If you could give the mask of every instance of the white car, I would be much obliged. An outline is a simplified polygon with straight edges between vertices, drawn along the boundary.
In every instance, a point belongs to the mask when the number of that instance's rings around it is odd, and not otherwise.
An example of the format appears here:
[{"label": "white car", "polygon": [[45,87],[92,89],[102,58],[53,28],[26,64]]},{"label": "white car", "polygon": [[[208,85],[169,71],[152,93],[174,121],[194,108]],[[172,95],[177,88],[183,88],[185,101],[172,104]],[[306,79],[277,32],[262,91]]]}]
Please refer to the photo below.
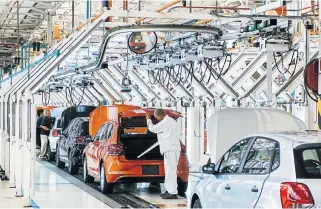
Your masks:
[{"label": "white car", "polygon": [[49,139],[47,150],[47,156],[49,161],[53,161],[55,157],[57,140],[58,140],[60,136],[61,126],[60,127],[61,121],[61,113],[66,109],[64,108],[55,108],[52,110],[51,117],[53,121],[54,121],[51,129],[49,134],[48,141]]},{"label": "white car", "polygon": [[61,119],[60,117],[56,117],[55,120],[54,125],[53,125],[51,130],[50,131],[48,139],[49,140],[48,145],[47,152],[47,156],[49,161],[53,161],[55,159],[56,149],[57,140],[58,140],[61,134],[61,129],[60,122],[61,124]]},{"label": "white car", "polygon": [[312,207],[317,208],[321,208],[321,133],[312,132],[285,132],[258,134],[247,137],[239,141],[230,148],[221,158],[216,165],[213,162],[203,166],[203,174],[201,179],[195,187],[189,199],[189,207],[196,208],[308,208]]}]

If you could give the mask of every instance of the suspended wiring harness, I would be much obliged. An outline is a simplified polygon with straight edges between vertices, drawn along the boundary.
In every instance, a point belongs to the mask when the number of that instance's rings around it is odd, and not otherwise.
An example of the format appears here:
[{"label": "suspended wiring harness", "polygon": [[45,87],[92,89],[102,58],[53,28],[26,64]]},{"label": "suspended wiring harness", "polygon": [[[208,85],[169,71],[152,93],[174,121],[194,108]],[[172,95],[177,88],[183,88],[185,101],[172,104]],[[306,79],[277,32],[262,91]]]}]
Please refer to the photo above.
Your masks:
[{"label": "suspended wiring harness", "polygon": [[[82,93],[80,98],[79,99],[75,96],[75,88],[76,88],[72,81],[73,81],[72,76],[71,79],[69,86],[66,86],[65,89],[65,93],[67,102],[71,105],[75,106],[79,106],[83,100],[86,88],[88,87],[85,85],[79,88],[82,88]],[[78,101],[77,103],[76,100],[73,99],[76,98],[78,99]]]},{"label": "suspended wiring harness", "polygon": [[[227,53],[225,57],[213,58],[207,58],[201,61],[196,62],[190,61],[186,63],[173,66],[167,66],[163,68],[156,68],[148,71],[148,75],[149,81],[151,85],[155,85],[160,84],[168,88],[173,84],[176,86],[181,85],[191,84],[194,78],[198,79],[200,83],[206,85],[210,84],[211,78],[217,81],[229,71],[232,61],[232,55]],[[196,78],[196,73],[198,75]],[[215,71],[216,73],[212,72]]]},{"label": "suspended wiring harness", "polygon": [[[276,67],[279,73],[283,75],[283,76],[287,74],[287,73],[291,75],[289,77],[288,79],[292,78],[294,75],[296,70],[299,57],[299,53],[297,49],[293,49],[292,52],[292,56],[290,61],[286,67],[285,68],[284,59],[284,55],[282,54],[288,53],[290,52],[284,52],[280,54],[281,58],[282,69],[279,68],[275,52],[273,52],[273,56],[275,64]],[[291,66],[294,66],[293,70],[291,72],[290,70]]]}]

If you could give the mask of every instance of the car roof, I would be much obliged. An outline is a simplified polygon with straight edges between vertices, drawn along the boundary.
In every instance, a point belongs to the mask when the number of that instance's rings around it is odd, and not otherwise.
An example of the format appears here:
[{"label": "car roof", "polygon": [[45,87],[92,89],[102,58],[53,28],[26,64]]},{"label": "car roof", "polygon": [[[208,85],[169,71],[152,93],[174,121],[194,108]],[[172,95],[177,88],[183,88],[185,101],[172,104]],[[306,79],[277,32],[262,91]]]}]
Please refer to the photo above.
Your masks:
[{"label": "car roof", "polygon": [[312,130],[314,131],[306,130],[308,131],[290,131],[278,132],[274,132],[258,133],[251,136],[258,136],[270,138],[274,139],[280,142],[280,143],[285,142],[291,142],[293,143],[293,147],[295,147],[301,144],[312,143],[321,143],[321,132]]}]

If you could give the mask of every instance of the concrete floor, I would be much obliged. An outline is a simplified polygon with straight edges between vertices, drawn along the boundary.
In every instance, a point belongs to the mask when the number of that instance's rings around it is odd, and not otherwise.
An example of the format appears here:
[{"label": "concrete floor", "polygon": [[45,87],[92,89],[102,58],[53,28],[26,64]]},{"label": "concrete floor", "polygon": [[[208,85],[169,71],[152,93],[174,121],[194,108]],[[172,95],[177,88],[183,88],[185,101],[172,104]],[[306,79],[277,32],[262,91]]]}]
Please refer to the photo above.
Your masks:
[{"label": "concrete floor", "polygon": [[[35,185],[36,192],[32,202],[33,208],[110,208],[110,207],[83,190],[77,187],[56,173],[50,170],[38,162],[36,164],[36,187]],[[123,189],[161,208],[186,208],[188,199],[181,197],[177,200],[164,200],[159,197],[159,194],[165,190],[162,184],[160,188],[158,187],[151,186],[147,183],[143,183],[139,184],[129,184],[119,186]],[[9,181],[0,181],[0,208],[23,208],[23,199],[15,197],[15,189],[9,189]],[[194,174],[190,176],[189,191],[190,191],[197,182],[200,174]],[[188,197],[189,192],[186,193]]]}]

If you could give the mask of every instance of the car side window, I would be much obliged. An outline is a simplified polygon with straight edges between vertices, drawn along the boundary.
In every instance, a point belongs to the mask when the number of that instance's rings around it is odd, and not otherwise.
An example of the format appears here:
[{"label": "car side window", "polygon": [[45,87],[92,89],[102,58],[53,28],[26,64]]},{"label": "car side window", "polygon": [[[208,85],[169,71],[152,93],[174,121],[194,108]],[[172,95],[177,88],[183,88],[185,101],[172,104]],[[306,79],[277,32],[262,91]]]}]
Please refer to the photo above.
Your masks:
[{"label": "car side window", "polygon": [[106,138],[104,139],[109,139],[111,137],[113,129],[113,125],[111,122],[108,127],[108,129],[106,133]]},{"label": "car side window", "polygon": [[93,139],[94,141],[98,141],[101,137],[105,129],[106,125],[105,123],[102,127],[101,125],[101,127],[97,132]]},{"label": "car side window", "polygon": [[77,119],[75,119],[74,122],[70,128],[69,135],[74,136],[76,136],[77,135],[79,130],[79,126],[81,121]]},{"label": "car side window", "polygon": [[65,129],[63,133],[68,135],[70,130],[71,130],[71,128],[73,125],[74,121],[71,121]]},{"label": "car side window", "polygon": [[244,139],[235,144],[229,151],[224,154],[221,160],[220,165],[218,169],[218,173],[236,173],[238,170],[241,164],[243,158],[249,146],[249,144],[251,140],[251,138],[246,138],[248,139]]},{"label": "car side window", "polygon": [[113,127],[113,124],[112,123],[108,123],[107,125],[106,123],[106,128],[103,135],[102,136],[100,140],[108,140],[111,136],[112,131]]},{"label": "car side window", "polygon": [[[260,174],[265,174],[269,172],[270,170],[270,163],[272,163],[272,161],[273,156],[275,157],[274,166],[274,170],[278,163],[278,161],[277,152],[274,152],[275,149],[278,143],[275,141],[270,139],[257,137],[255,141],[250,149],[248,154],[242,171],[243,173]],[[273,164],[272,164],[272,168],[273,168]]]}]

